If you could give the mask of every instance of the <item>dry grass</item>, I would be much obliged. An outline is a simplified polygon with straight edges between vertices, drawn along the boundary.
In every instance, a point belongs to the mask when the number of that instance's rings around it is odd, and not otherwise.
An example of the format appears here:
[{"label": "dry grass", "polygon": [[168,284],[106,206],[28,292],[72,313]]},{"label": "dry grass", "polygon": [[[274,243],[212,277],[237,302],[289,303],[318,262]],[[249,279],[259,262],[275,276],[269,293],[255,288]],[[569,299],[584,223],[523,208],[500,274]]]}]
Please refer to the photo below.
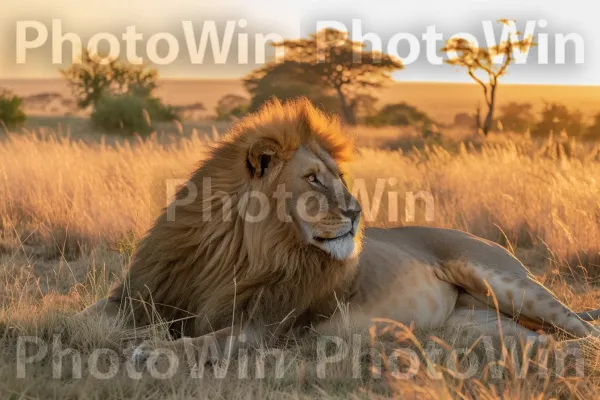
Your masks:
[{"label": "dry grass", "polygon": [[[122,352],[124,333],[101,321],[77,321],[70,315],[105,295],[110,284],[125,269],[132,247],[166,203],[168,182],[172,179],[185,179],[204,154],[212,133],[208,131],[192,135],[112,143],[81,141],[50,135],[11,135],[0,142],[0,377],[1,398],[240,398],[256,397],[277,398],[323,397],[327,398],[413,396],[428,398],[456,398],[460,397],[553,398],[564,395],[589,399],[598,389],[593,377],[554,379],[532,376],[520,380],[509,372],[498,380],[479,374],[468,380],[456,380],[447,370],[441,380],[432,379],[422,370],[414,380],[403,380],[384,373],[382,378],[372,377],[369,335],[363,335],[357,351],[358,370],[351,356],[326,368],[326,378],[318,378],[314,337],[292,340],[285,347],[284,378],[276,379],[274,358],[268,358],[266,379],[194,379],[182,372],[167,380],[154,380],[147,372],[138,380],[129,378],[126,368],[127,351]],[[353,169],[355,178],[363,178],[369,195],[361,199],[369,225],[427,224],[463,229],[509,246],[564,301],[576,309],[597,308],[600,296],[594,285],[600,263],[600,167],[595,149],[577,145],[571,158],[549,153],[545,148],[526,141],[467,146],[455,145],[455,152],[422,142],[421,149],[406,153],[374,148],[384,143],[413,143],[414,138],[391,131],[359,130],[359,143],[373,146],[361,148]],[[117,377],[104,381],[92,377],[86,367],[81,380],[72,374],[68,356],[60,378],[52,378],[52,360],[49,356],[27,369],[27,379],[17,379],[17,337],[34,334],[51,344],[55,334],[60,334],[58,344],[80,350],[85,367],[93,349],[103,347],[119,353]],[[426,221],[424,207],[417,207],[416,221],[405,221],[405,193],[430,192],[435,200],[434,221]],[[415,340],[403,330],[391,339],[377,340],[375,348],[391,349],[399,342],[410,343]],[[454,332],[417,332],[419,340],[435,333],[454,346],[465,340],[464,335]],[[109,371],[107,357],[100,357],[101,371]],[[240,360],[233,360],[233,377],[237,376]],[[351,341],[352,329],[340,334]],[[437,369],[445,371],[447,363],[439,363]],[[395,192],[398,200],[389,201]]]}]

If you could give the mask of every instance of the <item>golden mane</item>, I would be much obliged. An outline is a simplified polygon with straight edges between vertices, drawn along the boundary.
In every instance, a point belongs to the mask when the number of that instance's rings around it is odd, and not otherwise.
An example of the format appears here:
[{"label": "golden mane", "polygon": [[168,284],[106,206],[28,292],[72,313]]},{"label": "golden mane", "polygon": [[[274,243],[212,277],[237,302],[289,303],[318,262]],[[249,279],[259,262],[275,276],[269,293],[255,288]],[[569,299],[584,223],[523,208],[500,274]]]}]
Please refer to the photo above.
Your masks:
[{"label": "golden mane", "polygon": [[[299,241],[291,224],[279,221],[272,211],[262,223],[246,223],[242,217],[250,205],[243,195],[251,190],[259,190],[267,194],[273,193],[272,183],[254,178],[248,166],[248,152],[257,140],[272,140],[278,147],[278,156],[285,161],[301,146],[317,147],[329,153],[339,164],[350,160],[353,152],[352,141],[343,132],[339,121],[315,109],[307,99],[284,103],[273,101],[236,124],[177,193],[174,202],[168,206],[139,244],[134,254],[126,279],[111,292],[110,300],[131,304],[137,324],[151,323],[154,311],[167,321],[182,320],[175,328],[188,336],[195,336],[226,326],[234,318],[254,318],[277,323],[293,312],[298,316],[310,310],[316,303],[323,302],[336,289],[343,291],[355,275],[356,260],[336,261],[322,251]],[[269,310],[269,315],[251,315],[254,310]],[[231,199],[229,212],[225,211],[223,197]]]}]

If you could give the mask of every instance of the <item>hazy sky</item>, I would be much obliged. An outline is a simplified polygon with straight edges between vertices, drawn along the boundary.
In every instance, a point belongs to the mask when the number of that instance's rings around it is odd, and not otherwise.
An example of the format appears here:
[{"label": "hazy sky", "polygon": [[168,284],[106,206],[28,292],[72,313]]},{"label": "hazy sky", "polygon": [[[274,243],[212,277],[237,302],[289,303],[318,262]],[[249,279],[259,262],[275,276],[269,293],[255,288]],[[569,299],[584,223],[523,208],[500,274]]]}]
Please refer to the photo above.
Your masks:
[{"label": "hazy sky", "polygon": [[[100,1],[78,0],[0,0],[0,78],[31,77],[56,77],[59,66],[52,63],[53,39],[52,19],[60,20],[63,33],[76,33],[85,45],[93,35],[103,31],[118,37],[121,57],[126,57],[126,46],[121,36],[131,25],[144,36],[135,49],[138,55],[148,61],[146,46],[150,37],[158,33],[166,33],[174,36],[179,46],[179,53],[174,62],[159,67],[162,77],[225,78],[240,77],[257,66],[254,59],[254,35],[274,33],[286,38],[304,36],[315,31],[317,21],[339,21],[347,24],[352,34],[350,21],[354,19],[361,22],[363,35],[370,32],[377,34],[385,51],[395,34],[406,34],[394,47],[401,58],[409,55],[409,41],[406,36],[415,36],[410,51],[420,51],[415,61],[396,74],[397,80],[416,81],[469,81],[465,73],[447,65],[432,65],[427,56],[426,41],[421,37],[432,27],[446,39],[459,32],[470,33],[485,44],[484,21],[494,21],[501,18],[516,19],[519,31],[525,31],[527,20],[534,29],[534,39],[543,32],[542,45],[532,49],[526,64],[515,66],[506,78],[507,83],[587,84],[600,85],[600,25],[597,20],[600,8],[596,0],[557,1],[553,0],[464,0],[451,2],[446,0],[253,0],[104,0]],[[233,42],[225,64],[215,64],[212,51],[208,51],[202,63],[192,64],[182,22],[189,20],[197,41],[207,22],[214,21],[220,38],[224,35],[227,21],[233,21]],[[25,65],[17,65],[17,22],[38,21],[48,30],[48,40],[41,48],[27,50]],[[581,44],[574,43],[579,39],[567,41],[563,65],[556,65],[556,34],[581,37]],[[237,40],[245,40],[241,32],[249,37],[249,63],[239,63]],[[158,56],[168,56],[166,40],[158,41]],[[64,61],[71,60],[71,46],[65,43],[62,48]],[[541,66],[539,52],[547,50],[548,63]],[[494,37],[499,39],[502,26],[493,23]],[[30,28],[26,40],[35,39],[35,29]],[[438,49],[444,44],[440,39],[434,46]],[[244,19],[247,26],[240,27],[239,19]],[[546,27],[540,27],[540,20],[545,20]]]}]

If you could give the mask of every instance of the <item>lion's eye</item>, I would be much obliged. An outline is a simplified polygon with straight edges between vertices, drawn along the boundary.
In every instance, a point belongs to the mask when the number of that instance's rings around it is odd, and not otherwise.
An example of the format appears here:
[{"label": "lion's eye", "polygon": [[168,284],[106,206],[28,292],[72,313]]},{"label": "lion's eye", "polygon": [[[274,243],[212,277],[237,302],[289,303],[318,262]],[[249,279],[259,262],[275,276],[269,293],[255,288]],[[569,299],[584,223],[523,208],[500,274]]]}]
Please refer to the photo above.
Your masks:
[{"label": "lion's eye", "polygon": [[318,182],[318,180],[315,174],[311,174],[306,177],[309,182],[313,184],[319,183]]}]

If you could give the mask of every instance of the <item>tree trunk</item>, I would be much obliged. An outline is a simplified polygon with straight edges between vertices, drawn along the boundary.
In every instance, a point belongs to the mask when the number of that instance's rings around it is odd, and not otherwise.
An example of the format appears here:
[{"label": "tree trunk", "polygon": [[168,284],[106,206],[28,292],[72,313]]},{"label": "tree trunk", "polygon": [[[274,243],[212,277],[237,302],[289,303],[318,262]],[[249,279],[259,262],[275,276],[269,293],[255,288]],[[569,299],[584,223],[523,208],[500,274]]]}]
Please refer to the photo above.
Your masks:
[{"label": "tree trunk", "polygon": [[341,112],[343,120],[349,125],[356,126],[356,119],[354,114],[354,110],[352,108],[348,103],[346,98],[343,92],[340,87],[336,87],[336,92],[338,96],[340,103]]},{"label": "tree trunk", "polygon": [[487,136],[491,130],[493,122],[493,116],[495,105],[496,85],[491,85],[490,100],[488,104],[488,110],[487,115],[484,122],[482,130],[483,130],[484,136],[488,137]]},{"label": "tree trunk", "polygon": [[476,109],[475,117],[476,131],[477,135],[478,134],[482,127],[481,114],[481,105],[479,102]]}]

